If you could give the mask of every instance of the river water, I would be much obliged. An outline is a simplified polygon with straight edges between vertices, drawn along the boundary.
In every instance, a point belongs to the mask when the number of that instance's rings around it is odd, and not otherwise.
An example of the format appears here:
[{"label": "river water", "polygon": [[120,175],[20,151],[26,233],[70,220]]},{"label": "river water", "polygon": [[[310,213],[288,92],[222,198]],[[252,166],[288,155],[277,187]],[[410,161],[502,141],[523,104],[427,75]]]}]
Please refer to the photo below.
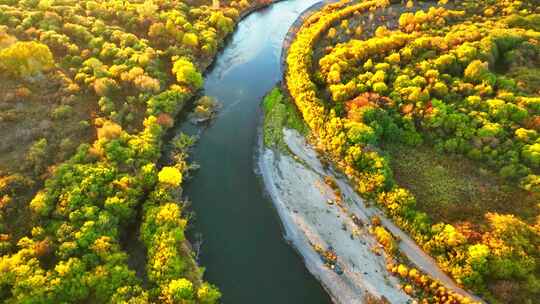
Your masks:
[{"label": "river water", "polygon": [[[200,134],[200,138],[192,153],[194,159],[201,167],[185,186],[185,194],[192,202],[191,208],[196,214],[193,231],[202,233],[204,242],[199,262],[207,268],[205,279],[217,285],[223,293],[223,304],[315,304],[331,302],[319,283],[307,271],[300,256],[284,241],[280,221],[254,170],[254,157],[261,99],[281,78],[280,58],[283,39],[294,20],[307,8],[320,0],[297,0],[280,2],[250,15],[240,22],[237,30],[206,76],[204,94],[216,97],[223,105],[219,115],[212,124]],[[199,131],[187,122],[179,128],[190,135]]]}]

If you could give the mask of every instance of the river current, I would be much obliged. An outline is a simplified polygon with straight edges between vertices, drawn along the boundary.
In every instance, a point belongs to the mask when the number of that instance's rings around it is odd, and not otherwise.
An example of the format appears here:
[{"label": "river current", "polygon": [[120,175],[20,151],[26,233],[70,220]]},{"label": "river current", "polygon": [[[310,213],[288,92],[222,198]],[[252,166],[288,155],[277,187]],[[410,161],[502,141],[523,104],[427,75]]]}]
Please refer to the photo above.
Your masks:
[{"label": "river current", "polygon": [[190,208],[197,214],[191,231],[203,234],[202,249],[199,262],[206,268],[205,279],[218,286],[223,294],[223,304],[330,304],[330,299],[317,281],[306,269],[300,256],[285,242],[279,218],[254,171],[254,158],[257,142],[257,129],[260,118],[260,100],[281,78],[280,58],[283,40],[290,26],[304,10],[320,0],[297,0],[279,2],[248,16],[240,22],[237,29],[205,77],[204,94],[214,97],[223,105],[216,119],[201,132],[187,121],[178,128],[189,134],[200,133],[200,138],[193,150],[192,159],[201,166],[185,186],[185,194],[192,203]]}]

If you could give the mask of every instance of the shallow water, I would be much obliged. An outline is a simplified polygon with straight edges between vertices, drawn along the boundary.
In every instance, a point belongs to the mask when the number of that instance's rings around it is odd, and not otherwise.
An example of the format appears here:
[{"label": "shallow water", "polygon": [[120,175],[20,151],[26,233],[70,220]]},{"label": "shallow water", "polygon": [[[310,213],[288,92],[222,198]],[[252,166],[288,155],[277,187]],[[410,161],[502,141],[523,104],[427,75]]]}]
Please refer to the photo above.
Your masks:
[{"label": "shallow water", "polygon": [[[191,209],[197,214],[192,232],[202,232],[204,241],[199,262],[207,268],[205,279],[219,286],[223,294],[223,304],[237,303],[264,304],[307,303],[314,304],[331,302],[319,283],[307,271],[300,256],[283,239],[281,224],[270,200],[266,195],[254,171],[254,160],[260,100],[281,78],[280,58],[283,39],[290,26],[302,11],[320,0],[299,0],[280,2],[247,17],[240,23],[236,32],[206,76],[204,94],[216,97],[223,105],[219,115],[211,125],[201,133],[200,138],[192,154],[194,159],[201,167],[194,175],[193,179],[186,184],[184,193],[192,202]],[[179,129],[192,134],[198,130],[186,122]]]}]

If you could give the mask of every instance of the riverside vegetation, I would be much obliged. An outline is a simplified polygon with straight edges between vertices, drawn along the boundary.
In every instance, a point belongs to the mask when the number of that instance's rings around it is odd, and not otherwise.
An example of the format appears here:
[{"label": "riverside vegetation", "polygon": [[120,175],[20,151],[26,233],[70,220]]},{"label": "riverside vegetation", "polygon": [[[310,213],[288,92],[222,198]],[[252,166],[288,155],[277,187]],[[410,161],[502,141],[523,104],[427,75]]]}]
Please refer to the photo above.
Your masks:
[{"label": "riverside vegetation", "polygon": [[[203,83],[202,75],[241,16],[250,9],[270,1],[60,0],[0,0],[0,174],[0,300],[5,303],[218,303],[220,290],[202,279],[203,269],[198,266],[184,234],[189,218],[183,214],[182,184],[192,167],[186,160],[192,139],[181,135],[174,143],[172,162],[160,165],[164,135],[186,103],[196,96]],[[538,204],[540,154],[539,121],[539,2],[509,0],[461,1],[423,11],[412,1],[397,5],[381,0],[343,2],[329,5],[307,19],[287,55],[286,88],[318,143],[317,147],[351,178],[358,191],[384,208],[457,281],[495,303],[532,303],[540,297],[540,246]],[[443,287],[404,265],[392,265],[391,270],[424,289],[424,302],[456,301]],[[273,123],[307,131],[289,103],[274,90],[265,103]],[[143,271],[137,271],[129,261],[132,248],[126,242],[134,226],[145,254]],[[390,234],[381,227],[373,231],[390,250],[395,247]],[[390,23],[396,11],[404,14]]]},{"label": "riverside vegetation", "polygon": [[[183,214],[182,183],[192,166],[187,163],[188,150],[192,140],[182,135],[175,143],[174,163],[157,164],[162,154],[163,136],[185,104],[196,95],[203,84],[202,72],[207,68],[242,14],[269,1],[180,1],[148,0],[142,1],[0,0],[0,133],[2,137],[0,165],[0,301],[4,303],[217,303],[221,295],[218,289],[202,279],[204,269],[198,267],[184,233],[189,219]],[[122,241],[137,231],[129,231],[127,227],[136,227],[146,258],[136,262],[146,264],[144,270],[136,272],[129,264],[130,245]]]},{"label": "riverside vegetation", "polygon": [[[494,1],[444,1],[427,3],[376,1],[344,1],[327,5],[304,21],[289,49],[286,58],[285,86],[316,140],[315,145],[350,178],[359,193],[378,204],[431,255],[437,260],[438,264],[460,284],[475,291],[492,303],[535,303],[540,296],[540,215],[538,201],[540,189],[539,85],[540,45],[539,1],[498,0]],[[445,303],[458,301],[444,292],[444,288],[402,265],[390,265],[390,269],[423,289],[425,303]],[[390,236],[380,232],[379,239],[388,240]]]}]

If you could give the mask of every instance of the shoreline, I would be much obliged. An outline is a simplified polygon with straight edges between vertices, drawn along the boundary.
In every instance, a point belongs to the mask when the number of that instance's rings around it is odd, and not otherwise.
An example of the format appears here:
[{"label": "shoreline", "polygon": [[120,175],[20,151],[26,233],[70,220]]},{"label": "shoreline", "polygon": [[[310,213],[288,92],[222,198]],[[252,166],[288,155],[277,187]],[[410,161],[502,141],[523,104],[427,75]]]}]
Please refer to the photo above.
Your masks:
[{"label": "shoreline", "polygon": [[[445,273],[439,268],[435,260],[421,249],[407,233],[403,231],[389,219],[376,207],[368,206],[349,184],[348,180],[330,168],[324,168],[317,157],[317,153],[297,131],[283,128],[283,136],[291,155],[264,146],[262,132],[258,131],[256,162],[257,173],[262,179],[264,190],[270,197],[282,223],[284,239],[299,253],[311,274],[319,281],[335,303],[362,303],[366,294],[395,303],[405,303],[412,299],[402,290],[402,282],[388,271],[386,267],[387,262],[395,262],[394,257],[388,255],[369,230],[372,226],[370,223],[373,216],[379,217],[382,226],[399,239],[398,243],[399,253],[403,254],[413,265],[457,294],[467,297],[479,303],[485,303],[484,300],[460,287]],[[323,248],[332,247],[338,258],[338,264],[344,273],[338,274],[326,265],[313,245],[317,245]],[[336,198],[335,191],[325,183],[325,176],[331,176],[339,189],[344,207],[339,208],[335,201],[328,203]],[[350,220],[353,214],[358,221]],[[360,233],[351,233],[358,228]]]},{"label": "shoreline", "polygon": [[[184,123],[189,122],[188,116],[192,111],[192,107],[195,101],[200,97],[203,90],[201,89],[188,99],[176,113],[173,126],[167,130],[160,140],[162,145],[161,154],[156,164],[159,167],[165,166],[171,160],[170,149],[169,145],[175,137],[182,133],[180,128]],[[271,0],[265,3],[258,3],[248,8],[240,14],[237,20],[235,20],[234,30],[225,37],[222,44],[214,55],[209,60],[201,62],[200,68],[200,72],[205,80],[208,73],[214,68],[214,64],[221,55],[238,29],[238,25],[246,18],[255,13],[283,0]],[[191,233],[186,233],[186,237],[182,244],[182,247],[186,253],[194,255],[193,244],[195,241]],[[140,232],[137,229],[136,233],[129,234],[130,239],[134,237],[138,246]],[[197,268],[205,267],[199,260],[197,256],[193,260]],[[146,266],[136,270],[144,275],[146,279]],[[202,281],[205,278],[203,273],[198,279]],[[144,254],[144,259],[147,259],[145,251]],[[139,207],[142,209],[142,205]]]},{"label": "shoreline", "polygon": [[238,25],[246,18],[255,13],[259,11],[269,7],[274,4],[280,2],[287,0],[271,0],[266,3],[258,3],[248,8],[244,11],[240,13],[238,18],[235,22],[234,30],[225,37],[223,41],[223,45],[219,46],[218,50],[210,60],[206,61],[201,64],[201,73],[205,79],[207,75],[213,67],[217,59],[225,49],[230,40],[238,29]]},{"label": "shoreline", "polygon": [[[393,222],[381,209],[366,202],[354,189],[350,184],[349,178],[331,166],[327,169],[317,168],[310,163],[309,170],[318,171],[316,173],[332,177],[339,192],[344,201],[351,202],[346,208],[346,212],[365,223],[369,223],[372,217],[377,216],[381,221],[381,225],[395,238],[397,237],[399,254],[404,255],[408,261],[418,269],[457,294],[468,298],[479,303],[486,303],[483,299],[459,286],[451,277],[440,268],[434,258],[423,250],[410,236]],[[263,178],[265,190],[269,192],[274,204],[283,223],[292,219],[282,216],[279,207],[283,208],[285,204],[279,196],[278,186],[281,181],[271,175],[273,169],[265,158],[276,158],[272,153],[278,153],[277,158],[288,157],[282,153],[263,147],[258,147],[260,156],[257,162]],[[280,87],[285,95],[291,98],[285,79],[288,67],[285,61],[289,50],[290,45],[303,25],[305,20],[316,10],[323,6],[338,1],[324,0],[313,5],[300,14],[287,33],[282,45],[281,66],[283,73]],[[289,150],[298,156],[304,152],[316,153],[309,144],[299,145],[294,149],[286,139]],[[291,131],[283,128],[284,136],[288,137],[286,133]],[[375,239],[373,235],[368,235],[367,239]],[[326,290],[325,281],[320,280]],[[301,161],[306,161],[304,154]],[[302,230],[302,227],[296,227],[297,230]],[[384,271],[391,275],[385,267]],[[339,301],[335,303],[351,303]],[[405,303],[391,301],[391,303]],[[318,162],[317,156],[313,157]],[[390,262],[393,257],[388,257]],[[262,132],[258,135],[262,138]],[[269,168],[263,168],[266,164]],[[296,244],[291,244],[296,248]],[[306,260],[306,265],[310,268]],[[268,171],[263,173],[264,169]],[[288,225],[292,225],[290,221]],[[318,278],[320,277],[313,273]]]},{"label": "shoreline", "polygon": [[[369,298],[376,298],[394,303],[406,303],[412,299],[401,289],[399,280],[390,274],[386,268],[386,259],[393,259],[386,255],[374,237],[368,232],[369,224],[359,229],[346,213],[335,204],[329,205],[328,201],[333,199],[334,191],[324,183],[324,176],[331,173],[325,170],[317,158],[315,152],[296,131],[284,130],[284,137],[290,149],[301,162],[286,154],[264,147],[261,133],[258,138],[257,155],[256,161],[259,175],[261,176],[266,193],[270,196],[281,220],[285,240],[300,254],[309,272],[319,281],[335,303],[363,303]],[[344,273],[339,274],[325,264],[319,253],[315,250],[314,245],[324,248],[333,248],[337,256],[337,263]],[[352,231],[359,230],[358,234]],[[363,223],[369,223],[363,219]]]}]

